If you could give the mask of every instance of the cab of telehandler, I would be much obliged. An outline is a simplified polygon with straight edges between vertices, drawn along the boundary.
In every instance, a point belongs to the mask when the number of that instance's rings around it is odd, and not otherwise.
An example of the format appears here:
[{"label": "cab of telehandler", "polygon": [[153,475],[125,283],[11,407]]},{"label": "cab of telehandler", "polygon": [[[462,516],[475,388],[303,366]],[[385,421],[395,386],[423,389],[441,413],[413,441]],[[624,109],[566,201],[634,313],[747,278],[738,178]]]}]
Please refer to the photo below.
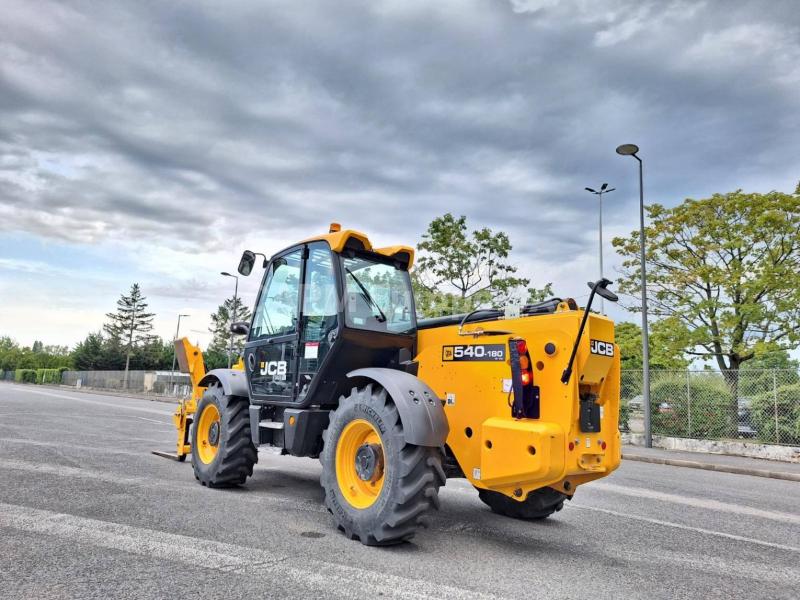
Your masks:
[{"label": "cab of telehandler", "polygon": [[[410,251],[389,255],[367,250],[358,238],[350,237],[338,253],[327,240],[314,240],[291,247],[275,255],[267,265],[244,348],[244,356],[251,403],[298,408],[335,406],[339,395],[346,391],[347,378],[341,376],[357,368],[396,366],[400,360],[410,361],[416,334],[416,317],[408,268],[412,256]],[[240,266],[240,272],[247,272],[250,258],[246,253]]]}]

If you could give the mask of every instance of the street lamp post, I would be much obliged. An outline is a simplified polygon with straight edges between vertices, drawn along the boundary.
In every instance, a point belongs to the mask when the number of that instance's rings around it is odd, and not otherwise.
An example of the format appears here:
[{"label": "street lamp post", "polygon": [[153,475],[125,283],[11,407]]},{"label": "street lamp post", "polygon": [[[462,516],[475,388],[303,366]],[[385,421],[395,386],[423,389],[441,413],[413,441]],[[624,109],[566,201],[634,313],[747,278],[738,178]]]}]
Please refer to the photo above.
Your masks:
[{"label": "street lamp post", "polygon": [[643,183],[643,163],[638,155],[639,147],[633,144],[623,144],[616,148],[617,154],[625,156],[633,156],[638,162],[639,169],[640,215],[640,249],[641,283],[642,325],[643,369],[643,397],[644,413],[645,447],[652,447],[650,394],[649,361],[649,343],[647,306],[646,273],[645,231],[644,212]]},{"label": "street lamp post", "polygon": [[172,390],[173,386],[174,375],[176,363],[176,355],[177,351],[175,346],[175,342],[177,341],[179,334],[181,318],[184,317],[191,317],[187,314],[179,314],[177,323],[176,332],[175,336],[173,340],[173,357],[172,368],[170,376],[170,390]]},{"label": "street lamp post", "polygon": [[[603,183],[599,191],[595,191],[594,189],[588,187],[584,188],[591,193],[597,195],[599,199],[599,255],[600,279],[604,278],[603,257],[603,234],[602,230],[603,226],[602,215],[602,197],[604,193],[609,193],[615,191],[615,188],[608,189],[608,183]],[[600,306],[601,314],[605,314],[604,309],[604,301],[601,296]]]},{"label": "street lamp post", "polygon": [[[230,274],[229,272],[221,272],[221,275],[234,278],[235,280],[235,288],[231,320],[231,324],[236,321],[236,314],[238,299],[238,276]],[[233,347],[233,336],[232,332],[229,332],[230,336],[229,340],[228,359],[228,368],[231,368]]]}]

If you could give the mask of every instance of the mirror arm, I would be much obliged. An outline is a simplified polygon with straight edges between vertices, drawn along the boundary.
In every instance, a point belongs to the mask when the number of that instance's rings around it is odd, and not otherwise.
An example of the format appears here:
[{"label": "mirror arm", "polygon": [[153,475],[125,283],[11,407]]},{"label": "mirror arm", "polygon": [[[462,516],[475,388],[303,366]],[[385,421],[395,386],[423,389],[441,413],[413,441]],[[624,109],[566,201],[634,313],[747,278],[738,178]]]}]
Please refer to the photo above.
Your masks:
[{"label": "mirror arm", "polygon": [[265,254],[258,252],[256,252],[252,253],[256,256],[262,256],[263,258],[262,268],[266,268],[268,266],[268,262],[269,262],[268,258]]},{"label": "mirror arm", "polygon": [[561,378],[562,384],[567,384],[571,376],[574,360],[577,353],[578,347],[581,340],[594,298],[599,289],[604,289],[612,282],[605,278],[601,278],[592,285],[591,292],[585,308],[576,339],[567,365],[562,374]]}]

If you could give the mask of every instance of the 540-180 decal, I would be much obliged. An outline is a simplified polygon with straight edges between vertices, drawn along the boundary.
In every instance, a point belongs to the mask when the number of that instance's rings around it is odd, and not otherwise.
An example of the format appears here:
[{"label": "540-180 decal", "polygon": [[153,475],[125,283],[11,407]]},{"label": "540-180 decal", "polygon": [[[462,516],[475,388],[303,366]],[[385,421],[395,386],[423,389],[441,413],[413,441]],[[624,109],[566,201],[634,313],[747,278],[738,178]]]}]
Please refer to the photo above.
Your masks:
[{"label": "540-180 decal", "polygon": [[506,348],[504,344],[478,344],[476,345],[455,345],[443,346],[442,357],[442,361],[504,361],[506,357]]}]

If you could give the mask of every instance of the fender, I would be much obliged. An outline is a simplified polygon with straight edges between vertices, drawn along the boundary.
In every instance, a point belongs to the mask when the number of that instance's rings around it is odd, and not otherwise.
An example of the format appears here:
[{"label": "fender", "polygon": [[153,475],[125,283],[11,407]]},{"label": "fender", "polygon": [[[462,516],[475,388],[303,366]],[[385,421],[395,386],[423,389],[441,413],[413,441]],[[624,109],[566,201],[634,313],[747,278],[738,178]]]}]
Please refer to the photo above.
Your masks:
[{"label": "fender", "polygon": [[387,368],[362,368],[347,373],[348,378],[364,378],[376,382],[385,389],[396,405],[402,422],[404,437],[407,443],[420,446],[443,447],[449,433],[449,427],[442,402],[428,385],[417,377],[406,372]]},{"label": "fender", "polygon": [[249,393],[247,381],[244,371],[235,369],[215,369],[210,371],[199,381],[198,386],[205,387],[216,381],[222,386],[224,394],[230,396],[237,396],[249,398]]}]

